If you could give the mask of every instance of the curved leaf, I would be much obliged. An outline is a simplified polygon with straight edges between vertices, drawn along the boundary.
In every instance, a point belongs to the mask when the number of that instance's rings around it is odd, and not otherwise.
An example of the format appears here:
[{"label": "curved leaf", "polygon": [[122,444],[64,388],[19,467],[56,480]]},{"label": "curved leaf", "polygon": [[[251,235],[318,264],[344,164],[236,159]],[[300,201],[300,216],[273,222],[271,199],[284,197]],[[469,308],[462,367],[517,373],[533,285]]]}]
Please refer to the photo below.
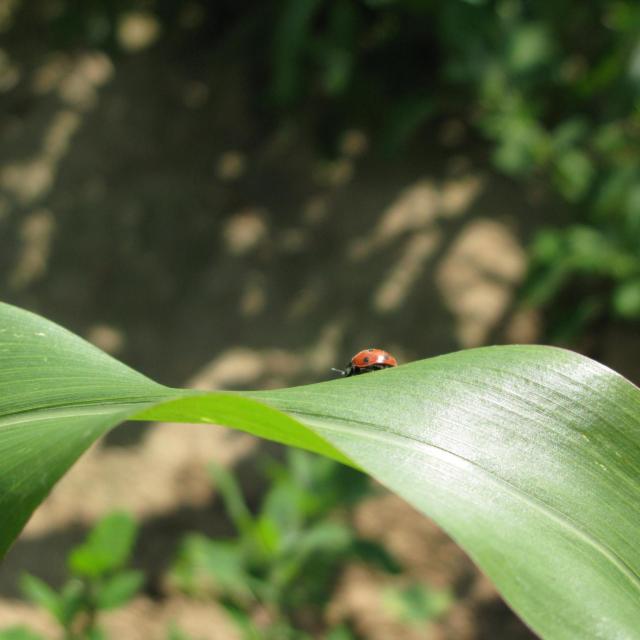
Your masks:
[{"label": "curved leaf", "polygon": [[218,423],[327,455],[363,469],[443,526],[464,548],[497,585],[508,602],[536,632],[547,638],[639,638],[640,622],[640,390],[611,370],[575,353],[548,347],[523,346],[495,347],[463,351],[364,376],[269,392],[211,393],[175,390],[160,386],[46,320],[7,305],[0,305],[0,553],[4,552],[48,490],[90,443],[124,418]]}]

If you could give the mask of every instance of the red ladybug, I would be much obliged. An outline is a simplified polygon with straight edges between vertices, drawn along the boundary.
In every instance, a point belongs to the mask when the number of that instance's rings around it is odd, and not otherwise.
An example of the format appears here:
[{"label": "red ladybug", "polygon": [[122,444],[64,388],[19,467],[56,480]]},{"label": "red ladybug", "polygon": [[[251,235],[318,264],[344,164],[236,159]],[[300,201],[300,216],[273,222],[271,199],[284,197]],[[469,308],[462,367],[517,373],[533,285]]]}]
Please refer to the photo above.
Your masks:
[{"label": "red ladybug", "polygon": [[338,372],[343,376],[348,377],[382,369],[389,368],[397,366],[397,360],[390,354],[383,350],[375,348],[370,348],[361,351],[354,355],[348,365],[344,370],[336,369],[331,370]]}]

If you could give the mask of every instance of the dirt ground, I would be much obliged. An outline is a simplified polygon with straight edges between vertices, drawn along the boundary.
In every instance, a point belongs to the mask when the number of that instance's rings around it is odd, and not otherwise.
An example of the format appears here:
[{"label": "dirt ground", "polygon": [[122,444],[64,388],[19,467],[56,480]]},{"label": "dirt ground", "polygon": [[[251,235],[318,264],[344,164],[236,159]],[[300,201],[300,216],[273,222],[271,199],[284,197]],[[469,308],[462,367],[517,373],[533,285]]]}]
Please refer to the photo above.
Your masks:
[{"label": "dirt ground", "polygon": [[[527,191],[490,171],[487,152],[456,119],[435,123],[403,156],[387,159],[374,152],[366,132],[346,128],[336,155],[323,155],[304,126],[283,120],[274,125],[255,115],[245,69],[193,54],[177,59],[160,46],[113,61],[99,51],[57,54],[33,47],[15,63],[16,85],[5,93],[0,135],[0,294],[2,299],[49,316],[162,383],[207,388],[263,388],[321,380],[363,346],[381,345],[403,362],[489,342],[535,342],[541,321],[534,312],[518,310],[513,295],[525,272],[525,245],[534,227],[554,219],[558,211],[543,192]],[[26,570],[58,585],[64,576],[64,555],[97,519],[113,508],[127,508],[143,526],[135,561],[150,575],[145,594],[124,610],[104,618],[114,639],[162,638],[171,619],[197,638],[233,639],[234,633],[218,609],[168,594],[161,577],[182,535],[195,529],[218,535],[230,531],[204,472],[210,459],[235,467],[250,497],[261,493],[253,462],[262,445],[244,435],[216,428],[176,425],[145,426],[125,424],[86,454],[42,505],[0,568],[0,627],[23,621],[41,632],[52,629],[49,619],[19,598],[16,580]],[[428,638],[435,640],[525,639],[533,637],[456,545],[439,528],[393,496],[386,494],[363,503],[355,516],[360,530],[386,541],[419,580],[454,590],[456,603],[440,622],[414,630],[396,626],[379,608],[380,577],[353,566],[345,573],[331,616],[352,615],[364,636],[373,640]],[[13,61],[7,59],[0,75],[9,73]]]}]

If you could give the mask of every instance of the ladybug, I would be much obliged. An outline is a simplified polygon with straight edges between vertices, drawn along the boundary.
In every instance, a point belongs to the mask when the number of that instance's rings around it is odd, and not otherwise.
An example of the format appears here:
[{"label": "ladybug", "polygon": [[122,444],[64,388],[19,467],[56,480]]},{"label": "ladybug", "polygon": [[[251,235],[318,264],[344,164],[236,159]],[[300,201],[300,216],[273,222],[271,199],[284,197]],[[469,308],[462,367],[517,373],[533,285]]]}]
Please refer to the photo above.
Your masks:
[{"label": "ladybug", "polygon": [[374,371],[397,366],[397,360],[392,355],[385,351],[377,348],[369,348],[359,352],[352,357],[347,367],[343,370],[333,368],[332,370],[338,372],[344,377],[348,377]]}]

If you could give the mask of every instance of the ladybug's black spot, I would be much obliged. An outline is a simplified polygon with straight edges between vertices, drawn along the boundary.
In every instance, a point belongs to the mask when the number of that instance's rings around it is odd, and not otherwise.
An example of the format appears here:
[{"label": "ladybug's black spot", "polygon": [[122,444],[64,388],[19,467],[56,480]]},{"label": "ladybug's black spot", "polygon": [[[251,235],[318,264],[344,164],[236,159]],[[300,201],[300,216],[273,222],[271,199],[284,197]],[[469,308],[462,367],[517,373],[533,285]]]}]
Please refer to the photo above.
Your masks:
[{"label": "ladybug's black spot", "polygon": [[388,360],[389,358],[389,356],[388,355],[384,355],[383,358],[383,360]]},{"label": "ladybug's black spot", "polygon": [[369,358],[367,357],[365,357],[364,360],[365,363],[368,363],[369,362]]}]

